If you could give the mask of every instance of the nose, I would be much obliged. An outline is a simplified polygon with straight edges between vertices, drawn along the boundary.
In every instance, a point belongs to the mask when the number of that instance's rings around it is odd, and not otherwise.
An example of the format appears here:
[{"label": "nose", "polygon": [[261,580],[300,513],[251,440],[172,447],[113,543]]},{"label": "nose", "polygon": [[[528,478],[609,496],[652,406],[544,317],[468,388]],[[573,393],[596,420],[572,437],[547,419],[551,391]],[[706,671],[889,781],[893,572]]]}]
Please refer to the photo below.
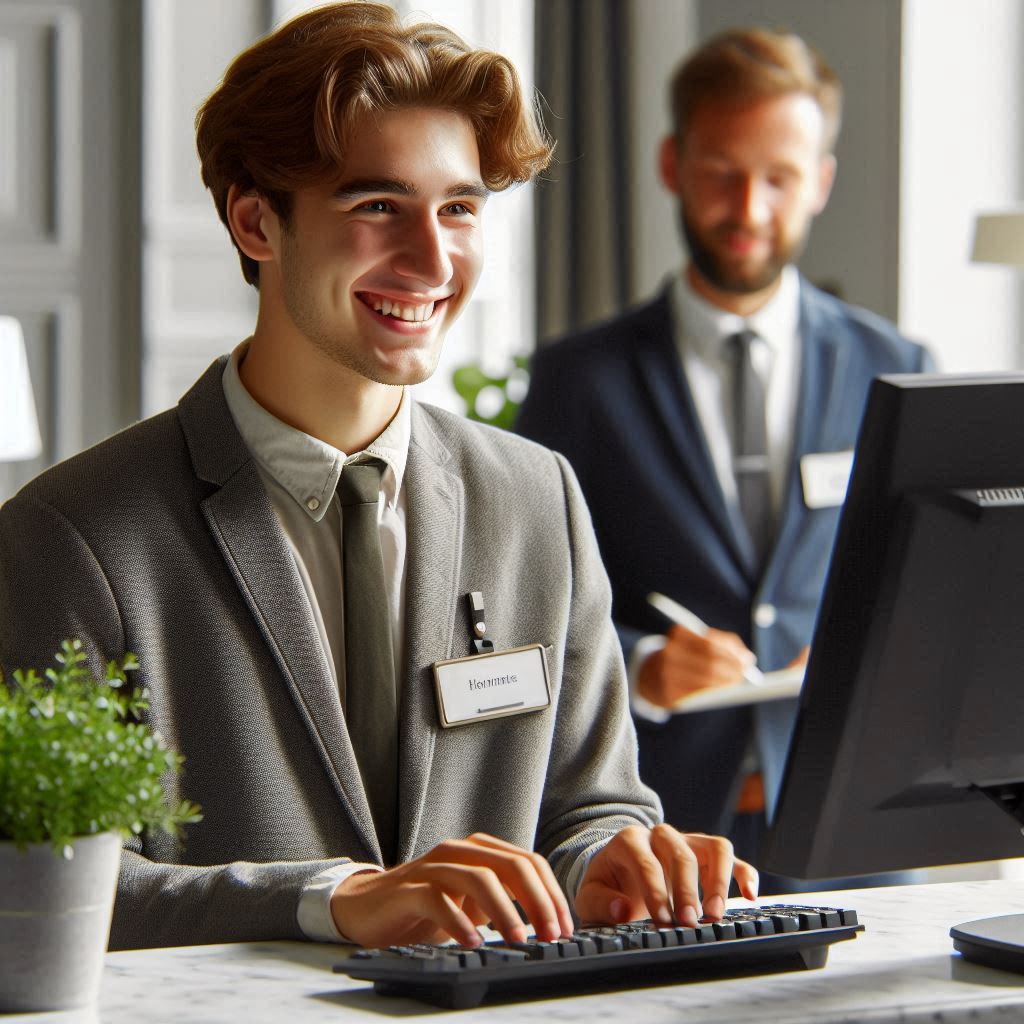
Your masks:
[{"label": "nose", "polygon": [[394,263],[395,272],[410,280],[418,282],[426,288],[437,288],[449,282],[453,275],[453,267],[446,230],[432,213],[418,218],[408,225]]},{"label": "nose", "polygon": [[734,212],[739,222],[753,226],[763,226],[769,223],[771,218],[771,191],[768,184],[757,176],[749,174],[738,177],[734,191]]}]

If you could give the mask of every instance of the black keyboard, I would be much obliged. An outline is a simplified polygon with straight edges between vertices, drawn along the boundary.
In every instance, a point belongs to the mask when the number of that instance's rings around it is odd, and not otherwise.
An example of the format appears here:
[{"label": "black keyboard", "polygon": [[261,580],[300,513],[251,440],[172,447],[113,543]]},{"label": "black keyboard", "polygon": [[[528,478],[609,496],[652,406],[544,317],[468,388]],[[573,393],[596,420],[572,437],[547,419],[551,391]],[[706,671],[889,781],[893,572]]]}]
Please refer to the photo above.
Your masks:
[{"label": "black keyboard", "polygon": [[605,990],[720,975],[825,966],[829,944],[852,938],[863,929],[854,910],[788,905],[771,905],[729,911],[721,921],[690,927],[655,928],[650,921],[610,927],[585,928],[570,938],[551,942],[531,941],[519,944],[489,942],[479,948],[426,944],[357,950],[333,969],[361,980],[372,981],[377,994],[410,997],[444,1008],[463,1009],[477,1006],[486,998],[499,1001],[549,996],[575,990]]}]

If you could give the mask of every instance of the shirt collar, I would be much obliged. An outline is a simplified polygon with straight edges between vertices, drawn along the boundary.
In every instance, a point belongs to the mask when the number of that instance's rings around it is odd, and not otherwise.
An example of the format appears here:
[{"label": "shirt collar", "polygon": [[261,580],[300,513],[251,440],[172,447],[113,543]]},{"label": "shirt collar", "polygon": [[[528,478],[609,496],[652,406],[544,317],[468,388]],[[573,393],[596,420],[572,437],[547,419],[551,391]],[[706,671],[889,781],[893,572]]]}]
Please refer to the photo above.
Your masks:
[{"label": "shirt collar", "polygon": [[242,383],[238,370],[249,344],[246,340],[236,347],[227,362],[222,378],[224,393],[229,409],[241,436],[262,470],[279,483],[313,520],[319,522],[325,514],[333,496],[344,465],[374,457],[386,463],[381,484],[386,503],[393,509],[396,505],[404,476],[411,433],[411,398],[404,387],[397,412],[379,436],[362,451],[348,455],[336,448],[281,421],[255,401]]},{"label": "shirt collar", "polygon": [[782,271],[779,288],[766,304],[748,318],[724,311],[707,301],[692,288],[684,271],[674,275],[670,291],[670,302],[676,339],[682,349],[689,349],[705,360],[719,359],[721,342],[726,338],[744,329],[752,330],[775,351],[793,346],[798,336],[800,311],[799,274],[793,266],[787,265]]}]

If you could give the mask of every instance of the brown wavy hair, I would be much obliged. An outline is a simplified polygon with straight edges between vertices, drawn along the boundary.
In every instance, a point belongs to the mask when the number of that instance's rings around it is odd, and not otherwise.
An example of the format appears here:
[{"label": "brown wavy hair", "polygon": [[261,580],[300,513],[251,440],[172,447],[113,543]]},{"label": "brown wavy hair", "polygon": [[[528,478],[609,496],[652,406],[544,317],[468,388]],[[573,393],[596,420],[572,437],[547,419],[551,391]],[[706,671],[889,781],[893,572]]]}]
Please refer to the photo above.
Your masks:
[{"label": "brown wavy hair", "polygon": [[[231,185],[263,195],[282,219],[288,221],[295,189],[332,180],[344,164],[346,149],[358,121],[367,114],[423,105],[451,110],[466,116],[473,126],[479,149],[483,182],[494,192],[528,180],[549,164],[553,148],[535,105],[527,103],[514,65],[498,53],[472,48],[447,28],[429,22],[404,26],[393,8],[378,3],[346,2],[320,6],[293,19],[239,55],[228,68],[221,83],[196,114],[196,133],[203,183],[211,190],[220,218],[227,226],[227,195]],[[258,263],[239,251],[244,278],[258,288]]]},{"label": "brown wavy hair", "polygon": [[820,53],[796,35],[757,28],[736,28],[714,36],[679,65],[670,82],[669,95],[675,134],[681,143],[693,111],[704,102],[744,103],[795,93],[808,94],[818,104],[824,119],[824,152],[832,152],[840,127],[842,104],[842,87],[839,79]]}]

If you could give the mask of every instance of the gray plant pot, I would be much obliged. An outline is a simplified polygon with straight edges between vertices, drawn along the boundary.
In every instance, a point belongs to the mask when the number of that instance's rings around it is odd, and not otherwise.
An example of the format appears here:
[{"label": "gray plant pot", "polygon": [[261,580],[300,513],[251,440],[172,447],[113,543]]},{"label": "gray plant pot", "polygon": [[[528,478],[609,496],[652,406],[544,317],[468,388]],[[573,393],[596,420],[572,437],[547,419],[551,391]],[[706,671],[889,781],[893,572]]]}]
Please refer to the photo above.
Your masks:
[{"label": "gray plant pot", "polygon": [[72,859],[63,859],[50,844],[33,844],[20,851],[12,842],[0,842],[0,1013],[58,1010],[86,1005],[97,997],[108,938],[122,844],[120,837],[110,832],[75,840]]}]

